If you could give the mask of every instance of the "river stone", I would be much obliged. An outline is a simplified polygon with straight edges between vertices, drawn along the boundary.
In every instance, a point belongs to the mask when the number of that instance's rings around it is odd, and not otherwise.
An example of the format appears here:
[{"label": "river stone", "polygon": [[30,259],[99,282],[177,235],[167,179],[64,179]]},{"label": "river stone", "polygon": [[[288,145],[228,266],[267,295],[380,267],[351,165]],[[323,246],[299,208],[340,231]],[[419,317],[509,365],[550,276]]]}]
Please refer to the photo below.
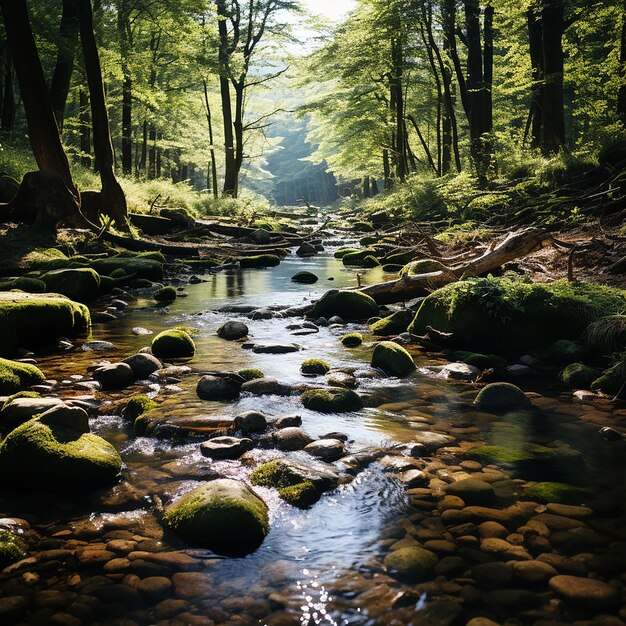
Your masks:
[{"label": "river stone", "polygon": [[269,377],[265,377],[263,378],[255,379],[245,382],[241,387],[241,392],[251,393],[255,395],[274,395],[285,396],[290,394],[290,388],[287,384],[280,383],[277,379]]},{"label": "river stone", "polygon": [[284,451],[294,451],[303,449],[314,440],[305,432],[302,429],[294,427],[288,427],[276,431],[273,435],[273,440],[277,448]]},{"label": "river stone", "polygon": [[397,473],[396,478],[407,488],[423,487],[427,486],[429,482],[429,477],[422,471],[414,468]]},{"label": "river stone", "polygon": [[98,297],[100,289],[100,277],[97,272],[90,268],[69,268],[65,269],[52,270],[43,275],[41,279],[46,285],[46,290],[51,293],[56,293],[61,294],[75,301],[82,302],[90,302]]},{"label": "river stone", "polygon": [[240,393],[240,386],[234,381],[227,378],[209,375],[205,375],[199,381],[196,390],[199,397],[204,400],[233,400],[239,397]]},{"label": "river stone", "polygon": [[453,436],[431,431],[422,431],[416,435],[414,443],[424,445],[429,452],[434,452],[440,448],[452,445],[456,442],[456,438]]},{"label": "river stone", "polygon": [[162,363],[157,358],[150,354],[141,353],[137,353],[123,360],[123,362],[129,365],[133,372],[135,379],[142,380],[148,378],[153,373],[162,368]]},{"label": "river stone", "polygon": [[391,574],[408,581],[418,581],[430,577],[439,559],[434,553],[416,546],[401,548],[389,553],[384,560],[384,564],[386,568]]},{"label": "river stone", "polygon": [[594,579],[563,575],[557,575],[550,579],[549,586],[556,594],[569,603],[577,605],[583,608],[601,611],[612,611],[619,607],[621,603],[621,595],[618,589],[604,582]]},{"label": "river stone", "polygon": [[304,451],[324,461],[333,461],[344,455],[344,444],[340,440],[328,438],[327,438],[312,442],[305,446]]},{"label": "river stone", "polygon": [[267,419],[265,415],[256,411],[247,411],[236,416],[234,422],[235,428],[247,434],[250,433],[257,433],[264,432],[267,428]]},{"label": "river stone", "polygon": [[511,565],[500,562],[487,562],[475,565],[470,572],[470,576],[479,584],[487,588],[494,588],[506,586],[512,583],[514,575]]},{"label": "river stone", "polygon": [[229,556],[242,556],[256,550],[262,543],[269,530],[268,508],[264,501],[254,492],[242,482],[230,479],[217,479],[195,489],[176,500],[166,510],[163,521],[184,540],[192,545],[207,548],[218,554]]},{"label": "river stone", "polygon": [[452,495],[457,496],[463,500],[467,505],[490,505],[495,498],[495,492],[493,487],[488,483],[482,480],[475,478],[468,478],[449,484],[445,489],[446,493]]},{"label": "river stone", "polygon": [[254,344],[251,350],[255,353],[264,354],[284,354],[296,352],[300,350],[300,348],[294,344]]},{"label": "river stone", "polygon": [[292,427],[297,427],[302,425],[302,420],[301,416],[296,415],[292,416],[284,416],[276,419],[273,423],[274,428],[278,429],[282,429]]},{"label": "river stone", "polygon": [[458,362],[452,363],[440,367],[438,371],[438,377],[452,380],[473,381],[480,373],[480,369],[467,363]]},{"label": "river stone", "polygon": [[53,407],[66,405],[60,398],[37,398],[19,397],[12,400],[0,410],[0,426],[4,429],[11,429],[29,420]]},{"label": "river stone", "polygon": [[40,415],[40,419],[43,423],[50,424],[54,424],[67,427],[82,433],[86,433],[90,432],[89,423],[89,418],[87,412],[83,409],[79,407],[75,407],[64,405],[57,405],[52,407]]},{"label": "river stone", "polygon": [[248,326],[244,323],[240,321],[228,321],[217,330],[217,335],[221,338],[227,340],[236,340],[241,339],[247,336],[249,332]]},{"label": "river stone", "polygon": [[213,438],[201,444],[200,449],[202,454],[207,457],[218,460],[223,459],[235,459],[240,457],[246,452],[254,447],[252,440],[246,438],[240,439],[233,437],[225,436]]},{"label": "river stone", "polygon": [[132,383],[134,379],[133,369],[126,363],[117,363],[97,368],[92,374],[93,378],[102,385],[103,390],[122,388]]},{"label": "river stone", "polygon": [[341,372],[330,372],[326,377],[327,383],[331,386],[336,387],[353,388],[357,387],[358,383],[357,379],[352,375],[347,373]]},{"label": "river stone", "polygon": [[253,484],[257,485],[277,488],[311,482],[319,491],[326,491],[336,487],[339,482],[339,476],[325,464],[311,458],[306,464],[286,459],[279,459],[258,466],[253,472],[250,477]]},{"label": "river stone", "polygon": [[313,284],[319,281],[317,276],[311,272],[307,271],[300,271],[291,277],[291,281],[302,284]]},{"label": "river stone", "polygon": [[483,601],[486,606],[494,606],[499,609],[507,612],[527,609],[535,607],[540,604],[540,599],[536,593],[521,589],[498,589],[486,592],[483,596]]},{"label": "river stone", "polygon": [[377,344],[372,355],[371,366],[382,370],[388,375],[392,376],[403,377],[415,370],[415,365],[412,357],[405,349],[393,342],[389,341],[385,341]]},{"label": "river stone", "polygon": [[534,560],[532,561],[515,561],[511,564],[516,577],[522,582],[533,585],[543,585],[551,578],[558,574],[557,570],[547,563]]},{"label": "river stone", "polygon": [[475,405],[483,409],[493,409],[497,410],[519,408],[527,407],[531,402],[520,388],[509,383],[502,382],[487,384],[479,393],[474,401]]}]

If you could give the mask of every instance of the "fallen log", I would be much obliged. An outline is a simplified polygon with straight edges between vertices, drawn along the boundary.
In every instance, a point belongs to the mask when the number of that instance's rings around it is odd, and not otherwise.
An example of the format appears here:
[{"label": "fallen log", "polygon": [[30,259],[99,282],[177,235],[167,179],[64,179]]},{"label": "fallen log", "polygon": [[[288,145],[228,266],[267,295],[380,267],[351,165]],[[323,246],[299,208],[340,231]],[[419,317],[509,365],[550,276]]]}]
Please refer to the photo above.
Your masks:
[{"label": "fallen log", "polygon": [[549,233],[539,228],[531,227],[520,231],[511,233],[499,244],[489,248],[480,256],[463,264],[450,267],[440,271],[402,277],[396,280],[379,283],[362,288],[361,291],[372,297],[378,304],[387,304],[407,300],[426,295],[432,291],[456,280],[472,276],[479,276],[494,271],[506,263],[526,256],[542,248],[551,237]]}]

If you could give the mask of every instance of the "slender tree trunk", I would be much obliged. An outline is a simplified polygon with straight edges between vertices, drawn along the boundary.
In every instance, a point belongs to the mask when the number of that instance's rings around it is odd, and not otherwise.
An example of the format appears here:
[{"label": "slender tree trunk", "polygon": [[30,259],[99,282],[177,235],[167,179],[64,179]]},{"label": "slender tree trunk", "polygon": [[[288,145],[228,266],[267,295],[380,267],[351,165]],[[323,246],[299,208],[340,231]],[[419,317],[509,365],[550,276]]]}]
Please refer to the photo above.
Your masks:
[{"label": "slender tree trunk", "polygon": [[213,134],[212,115],[208,94],[208,88],[207,81],[203,79],[204,95],[206,112],[210,145],[210,160],[207,183],[207,189],[212,189],[213,197],[218,198],[218,192],[217,168]]},{"label": "slender tree trunk", "polygon": [[370,177],[368,176],[364,176],[363,181],[362,194],[364,199],[367,199],[371,197],[370,182]]},{"label": "slender tree trunk", "polygon": [[[378,185],[376,178],[372,178],[371,181],[371,196],[373,197],[379,194],[379,190]],[[327,196],[327,202],[328,200],[328,194],[326,194]]]},{"label": "slender tree trunk", "polygon": [[26,115],[30,143],[39,169],[53,171],[60,175],[68,188],[75,196],[78,202],[79,195],[73,183],[68,160],[62,145],[49,94],[48,88],[39,57],[30,24],[25,0],[0,0],[0,6],[4,20],[9,48],[11,53]]},{"label": "slender tree trunk", "polygon": [[537,148],[540,146],[541,138],[544,70],[542,34],[543,27],[542,24],[540,8],[535,1],[529,8],[527,14],[532,85],[530,109],[529,115],[530,119],[529,129],[530,135],[530,144],[531,148]]},{"label": "slender tree trunk", "polygon": [[382,154],[383,162],[384,182],[384,186],[385,190],[389,190],[392,186],[390,161],[388,149],[384,149]]},{"label": "slender tree trunk", "polygon": [[87,168],[91,168],[91,123],[89,109],[89,100],[87,92],[83,86],[79,86],[79,113],[80,135],[81,164]]},{"label": "slender tree trunk", "polygon": [[50,87],[50,97],[58,127],[62,132],[66,104],[71,81],[78,39],[78,13],[77,0],[63,0],[63,6],[59,32],[60,37],[55,68]]},{"label": "slender tree trunk", "polygon": [[244,96],[245,84],[242,79],[234,83],[235,97],[235,115],[234,119],[235,143],[235,197],[237,197],[239,188],[239,178],[244,158],[243,120],[244,112]]},{"label": "slender tree trunk", "polygon": [[2,114],[1,119],[1,128],[4,133],[11,133],[14,127],[16,112],[16,108],[14,88],[14,72],[12,55],[8,46],[5,52],[4,62],[3,83]]},{"label": "slender tree trunk", "polygon": [[393,94],[392,102],[394,103],[395,131],[396,143],[395,147],[396,157],[395,161],[396,167],[396,175],[399,180],[404,181],[408,172],[406,154],[406,146],[405,139],[406,133],[404,117],[403,69],[404,61],[402,42],[396,37],[392,42],[392,51],[393,67],[391,79],[392,81],[391,87]]},{"label": "slender tree trunk", "polygon": [[544,76],[542,107],[541,150],[545,157],[556,154],[565,144],[564,94],[563,89],[564,55],[562,41],[564,30],[564,0],[544,0],[542,11],[542,36]]},{"label": "slender tree trunk", "polygon": [[620,50],[620,72],[621,82],[618,94],[618,102],[617,109],[618,117],[625,126],[626,124],[626,0],[623,0],[622,7],[621,43]]},{"label": "slender tree trunk", "polygon": [[152,123],[149,127],[148,138],[149,145],[148,150],[148,179],[153,180],[156,176],[156,129]]},{"label": "slender tree trunk", "polygon": [[126,199],[124,193],[115,176],[114,169],[114,154],[112,145],[99,56],[93,28],[93,20],[91,0],[79,0],[79,15],[80,31],[85,67],[89,88],[94,141],[94,150],[100,174],[102,189],[101,193],[103,212],[113,218],[118,228],[128,231],[127,210]]},{"label": "slender tree trunk", "polygon": [[145,118],[142,125],[142,139],[141,156],[140,160],[139,169],[141,172],[145,172],[146,168],[147,158],[148,130],[148,123]]},{"label": "slender tree trunk", "polygon": [[436,165],[433,159],[432,154],[426,142],[417,122],[417,121],[413,115],[409,115],[408,119],[412,124],[415,130],[419,140],[426,155],[429,164],[435,174],[438,175],[438,170]]},{"label": "slender tree trunk", "polygon": [[157,179],[160,179],[162,174],[162,150],[160,146],[163,137],[162,133],[158,132],[157,135],[157,141],[158,143],[156,147],[156,157],[155,174]]},{"label": "slender tree trunk", "polygon": [[127,0],[120,0],[117,15],[117,26],[120,48],[122,79],[122,123],[121,154],[122,172],[129,177],[132,173],[133,160],[132,155],[132,77],[129,65],[129,60],[132,47],[129,19],[130,10]]}]

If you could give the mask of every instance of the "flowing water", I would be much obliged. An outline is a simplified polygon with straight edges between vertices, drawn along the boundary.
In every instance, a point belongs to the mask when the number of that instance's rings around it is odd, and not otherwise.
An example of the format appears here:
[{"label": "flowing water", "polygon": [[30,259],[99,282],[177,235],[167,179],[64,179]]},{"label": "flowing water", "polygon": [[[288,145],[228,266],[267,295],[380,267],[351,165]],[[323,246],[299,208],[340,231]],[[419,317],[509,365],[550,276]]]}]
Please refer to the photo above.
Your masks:
[{"label": "flowing water", "polygon": [[[625,494],[626,443],[605,441],[597,433],[600,424],[623,423],[626,411],[602,400],[589,404],[573,402],[571,394],[554,383],[553,372],[540,372],[519,383],[533,394],[535,413],[497,416],[477,411],[470,404],[477,391],[474,385],[432,378],[419,371],[403,380],[363,378],[358,391],[365,398],[366,408],[356,414],[326,415],[303,409],[298,397],[244,396],[234,403],[207,402],[198,399],[194,389],[201,372],[256,368],[286,384],[311,383],[298,371],[305,358],[323,358],[334,368],[367,368],[373,339],[360,324],[322,328],[315,334],[295,337],[287,327],[299,322],[293,317],[247,322],[254,342],[299,343],[301,351],[282,355],[256,354],[237,343],[220,340],[214,333],[225,320],[242,318],[242,314],[217,312],[224,305],[249,305],[258,308],[303,305],[329,289],[381,281],[380,268],[356,274],[327,252],[306,260],[291,256],[275,269],[207,273],[202,283],[184,286],[188,295],[163,308],[139,293],[120,320],[95,326],[92,338],[111,342],[115,348],[97,352],[82,350],[79,341],[74,351],[40,356],[39,364],[48,377],[65,382],[100,360],[118,361],[149,344],[150,338],[131,331],[141,326],[156,333],[168,327],[183,325],[196,328],[196,357],[185,362],[194,372],[171,385],[134,386],[123,391],[94,394],[105,405],[91,421],[92,430],[117,446],[126,465],[124,476],[130,488],[78,499],[64,496],[0,497],[0,516],[25,518],[39,537],[31,540],[30,560],[0,575],[0,619],[1,623],[58,624],[254,624],[340,624],[419,623],[420,608],[429,606],[429,597],[461,598],[469,614],[488,615],[463,597],[450,573],[437,576],[442,589],[410,594],[420,589],[387,577],[381,563],[390,545],[401,538],[420,537],[420,528],[431,529],[432,538],[450,539],[439,523],[437,502],[424,493],[410,492],[375,462],[304,512],[283,503],[272,489],[257,489],[270,506],[271,531],[260,549],[245,558],[224,559],[202,550],[191,550],[161,528],[155,503],[166,502],[216,474],[245,479],[253,465],[285,453],[257,448],[240,461],[211,461],[200,454],[199,442],[136,437],[113,409],[123,398],[146,390],[156,397],[160,412],[172,420],[201,415],[233,416],[252,408],[273,417],[301,414],[304,429],[314,437],[337,431],[347,434],[351,451],[413,441],[420,431],[432,430],[457,437],[458,447],[429,466],[435,485],[464,470],[454,452],[474,442],[512,446],[561,442],[582,453],[586,467],[575,479],[607,498],[597,506],[594,529],[608,538],[593,547],[604,554],[626,545],[622,514],[609,504]],[[514,502],[524,482],[491,467],[493,481],[510,502]],[[366,343],[358,349],[344,349],[338,338],[353,329],[366,333]],[[291,282],[290,277],[303,268],[316,273],[321,280],[312,287]],[[418,367],[446,362],[438,356],[410,346]],[[86,394],[68,382],[59,386],[62,398]],[[17,598],[18,609],[2,614],[2,598]],[[408,593],[409,602],[390,601],[391,591]],[[520,620],[528,624],[546,617],[538,614]],[[612,575],[623,588],[623,569]],[[307,455],[297,451],[289,456],[307,462]],[[152,580],[154,588],[139,584],[142,578]],[[440,617],[432,623],[456,623]]]}]

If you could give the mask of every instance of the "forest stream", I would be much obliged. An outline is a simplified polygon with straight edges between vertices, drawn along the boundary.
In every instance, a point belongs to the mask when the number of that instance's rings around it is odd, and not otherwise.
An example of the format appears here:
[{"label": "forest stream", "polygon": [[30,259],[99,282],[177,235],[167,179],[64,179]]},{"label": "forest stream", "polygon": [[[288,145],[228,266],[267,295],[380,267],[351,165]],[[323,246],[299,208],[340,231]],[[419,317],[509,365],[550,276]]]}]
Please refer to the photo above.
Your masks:
[{"label": "forest stream", "polygon": [[[597,572],[604,578],[619,577],[626,555],[623,526],[612,517],[626,485],[626,442],[605,440],[598,432],[603,424],[623,418],[624,410],[594,397],[592,405],[577,399],[538,369],[522,369],[523,388],[532,400],[532,408],[496,415],[471,406],[478,389],[473,383],[447,379],[428,368],[448,361],[413,344],[406,345],[418,368],[414,374],[401,379],[383,377],[369,366],[373,338],[364,324],[303,325],[302,318],[285,316],[283,310],[317,300],[326,290],[380,282],[382,269],[354,271],[332,256],[341,241],[330,240],[323,253],[305,260],[291,254],[278,267],[260,270],[228,270],[202,276],[202,282],[182,285],[187,295],[164,307],[139,290],[126,295],[129,306],[117,320],[95,326],[90,341],[75,341],[67,351],[37,356],[38,366],[56,383],[51,394],[97,407],[90,417],[91,430],[114,444],[124,460],[123,484],[83,498],[65,499],[62,494],[2,495],[0,524],[20,531],[29,543],[26,558],[6,568],[0,576],[0,613],[3,624],[356,624],[461,624],[475,616],[516,623],[568,621],[609,625],[621,623],[615,614],[619,584],[579,593],[588,600],[565,605],[547,585],[548,579]],[[253,467],[279,457],[336,470],[341,483],[308,509],[300,510],[281,500],[273,488],[253,487],[270,507],[270,532],[259,549],[242,558],[222,558],[207,550],[193,549],[165,529],[160,520],[161,506],[216,475],[247,481]],[[301,451],[282,452],[260,444],[237,460],[211,460],[200,453],[201,437],[136,437],[129,422],[115,412],[120,401],[140,392],[156,399],[158,413],[171,423],[201,416],[230,418],[253,409],[272,419],[301,415],[303,430],[315,439],[330,434],[345,441],[345,457],[369,460],[351,464],[342,459],[326,464]],[[255,367],[288,386],[325,382],[300,373],[300,364],[311,357],[326,360],[333,370],[354,374],[366,408],[353,413],[325,414],[303,408],[297,393],[282,396],[242,394],[235,402],[202,401],[195,392],[199,376],[207,372],[232,372]],[[524,450],[530,444],[569,449],[577,461],[556,469],[559,482],[573,483],[591,498],[593,508],[535,501],[522,494],[531,482],[506,468],[463,458],[476,443]],[[102,361],[117,362],[149,344],[153,335],[173,326],[192,327],[195,333],[196,357],[174,363],[192,368],[116,391],[90,393],[86,388],[89,368]],[[422,545],[437,556],[433,571],[417,585],[392,576],[385,557],[397,541],[406,547]],[[287,354],[257,354],[240,343],[217,338],[216,331],[227,320],[244,319],[252,342],[295,344],[301,349]],[[487,485],[488,494],[447,495],[446,483],[472,477]],[[365,341],[359,348],[346,348],[338,340],[347,332],[363,332]],[[296,284],[290,277],[304,269],[321,278],[315,285]],[[428,480],[398,480],[398,472],[419,468]],[[419,441],[428,449],[416,459],[410,448]],[[271,319],[252,319],[254,310],[273,311]]]}]

